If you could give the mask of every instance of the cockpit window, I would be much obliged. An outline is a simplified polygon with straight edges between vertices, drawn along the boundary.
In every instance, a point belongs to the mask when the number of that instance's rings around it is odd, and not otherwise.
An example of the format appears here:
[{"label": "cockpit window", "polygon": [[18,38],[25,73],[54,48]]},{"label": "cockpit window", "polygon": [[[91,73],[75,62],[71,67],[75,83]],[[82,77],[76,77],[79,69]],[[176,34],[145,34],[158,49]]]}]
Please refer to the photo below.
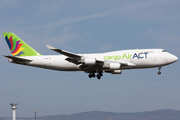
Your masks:
[{"label": "cockpit window", "polygon": [[166,50],[162,50],[162,52],[166,52]]}]

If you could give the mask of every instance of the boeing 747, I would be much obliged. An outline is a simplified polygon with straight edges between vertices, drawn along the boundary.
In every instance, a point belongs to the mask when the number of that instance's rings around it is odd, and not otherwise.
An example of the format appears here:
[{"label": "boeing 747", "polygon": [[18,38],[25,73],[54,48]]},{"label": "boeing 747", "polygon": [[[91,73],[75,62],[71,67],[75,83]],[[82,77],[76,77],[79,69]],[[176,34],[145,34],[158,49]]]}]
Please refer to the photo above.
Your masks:
[{"label": "boeing 747", "polygon": [[62,55],[43,55],[39,53],[27,44],[13,33],[3,33],[3,34],[11,52],[12,56],[8,55],[4,55],[4,57],[8,58],[8,62],[12,63],[30,66],[48,69],[62,71],[83,71],[88,74],[89,78],[93,78],[96,77],[100,80],[104,72],[114,74],[121,74],[122,70],[131,69],[136,69],[151,68],[158,67],[158,73],[160,76],[162,66],[165,66],[173,63],[177,61],[178,59],[175,55],[168,53],[166,50],[162,49],[140,49],[122,50],[102,53],[86,54],[77,54],[65,51],[66,50],[57,49],[47,44],[47,48],[60,54]]}]

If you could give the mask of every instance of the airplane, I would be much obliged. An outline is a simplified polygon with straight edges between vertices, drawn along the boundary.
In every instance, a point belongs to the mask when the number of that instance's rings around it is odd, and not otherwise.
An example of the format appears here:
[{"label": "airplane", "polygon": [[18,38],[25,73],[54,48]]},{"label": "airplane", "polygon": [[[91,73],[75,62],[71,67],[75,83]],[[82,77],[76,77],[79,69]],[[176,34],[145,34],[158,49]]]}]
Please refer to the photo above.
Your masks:
[{"label": "airplane", "polygon": [[5,39],[8,45],[11,52],[12,56],[8,55],[4,55],[4,57],[8,58],[8,62],[12,63],[30,66],[48,69],[62,71],[83,71],[88,74],[88,78],[93,78],[97,77],[99,80],[103,76],[103,72],[114,74],[121,74],[122,70],[133,69],[138,69],[151,68],[158,67],[158,75],[160,75],[162,71],[160,71],[162,67],[173,63],[177,61],[178,59],[179,58],[174,55],[169,53],[165,50],[163,49],[138,49],[122,50],[102,53],[86,54],[77,54],[63,50],[54,48],[48,44],[46,44],[47,48],[61,54],[62,55],[43,55],[39,53],[27,44],[17,36],[13,33],[3,33]]}]

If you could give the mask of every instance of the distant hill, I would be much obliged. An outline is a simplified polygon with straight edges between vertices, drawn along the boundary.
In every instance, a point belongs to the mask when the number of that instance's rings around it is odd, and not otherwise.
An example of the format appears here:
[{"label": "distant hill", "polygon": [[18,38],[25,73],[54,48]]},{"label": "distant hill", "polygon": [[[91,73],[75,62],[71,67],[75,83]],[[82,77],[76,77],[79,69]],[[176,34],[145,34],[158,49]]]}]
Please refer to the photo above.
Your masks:
[{"label": "distant hill", "polygon": [[[132,120],[133,117],[133,120],[180,120],[180,110],[162,109],[163,110],[158,110],[145,112],[127,113],[121,113],[109,112],[95,111],[79,113],[67,115],[59,115],[49,116],[37,117],[37,119],[35,120],[109,120],[110,116],[112,120]],[[34,120],[34,118],[17,118],[17,120]],[[0,120],[12,120],[11,118],[7,117],[0,117]]]}]

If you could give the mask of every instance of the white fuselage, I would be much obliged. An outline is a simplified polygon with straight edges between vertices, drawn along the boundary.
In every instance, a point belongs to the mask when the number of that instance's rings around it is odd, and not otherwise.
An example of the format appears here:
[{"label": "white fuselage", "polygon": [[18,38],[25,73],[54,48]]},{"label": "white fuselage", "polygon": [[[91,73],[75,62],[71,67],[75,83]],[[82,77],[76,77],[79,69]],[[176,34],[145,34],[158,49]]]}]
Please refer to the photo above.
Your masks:
[{"label": "white fuselage", "polygon": [[[83,56],[83,57],[94,58],[97,60],[114,62],[119,63],[130,63],[130,65],[120,67],[120,70],[129,69],[149,68],[157,67],[161,67],[172,63],[178,60],[179,59],[175,56],[167,52],[162,49],[136,49],[134,50],[125,50],[110,52],[103,53],[87,54],[79,54]],[[66,60],[64,59],[69,58],[63,55],[44,55],[40,56],[36,56],[22,57],[20,58],[24,58],[32,60],[31,62],[27,62],[25,65],[43,68],[55,70],[64,71],[80,71],[82,70],[78,67],[80,66]]]}]

